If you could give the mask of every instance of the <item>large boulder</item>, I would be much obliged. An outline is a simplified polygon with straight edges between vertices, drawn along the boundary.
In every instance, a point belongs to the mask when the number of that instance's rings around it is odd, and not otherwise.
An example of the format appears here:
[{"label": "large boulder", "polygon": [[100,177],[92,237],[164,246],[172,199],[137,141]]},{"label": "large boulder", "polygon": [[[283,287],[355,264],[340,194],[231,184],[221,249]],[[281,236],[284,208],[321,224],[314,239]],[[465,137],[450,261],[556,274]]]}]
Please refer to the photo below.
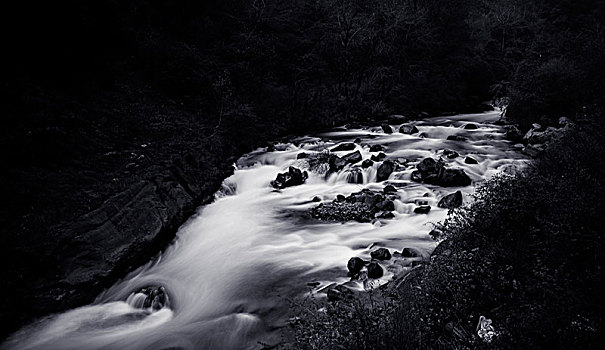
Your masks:
[{"label": "large boulder", "polygon": [[353,143],[347,142],[349,143],[342,143],[331,149],[331,151],[335,152],[342,151],[351,151],[355,149],[356,145]]},{"label": "large boulder", "polygon": [[297,168],[290,166],[287,172],[283,173],[279,173],[276,178],[276,179],[271,182],[272,186],[278,189],[282,189],[288,187],[300,185],[304,183],[308,177],[308,174],[305,170],[304,172]]},{"label": "large boulder", "polygon": [[379,248],[376,250],[371,252],[370,254],[373,259],[382,260],[387,260],[391,259],[391,254],[389,250],[385,248]]},{"label": "large boulder", "polygon": [[478,126],[476,124],[472,123],[467,123],[469,124],[464,125],[464,129],[470,130],[474,130],[478,129]]},{"label": "large boulder", "polygon": [[385,161],[378,167],[377,172],[377,181],[382,181],[387,180],[395,168],[395,164],[393,162],[386,160],[388,161]]},{"label": "large boulder", "polygon": [[419,131],[415,125],[411,124],[404,124],[399,128],[399,132],[403,134],[411,134],[418,133]]},{"label": "large boulder", "polygon": [[340,158],[346,162],[346,163],[350,163],[353,164],[358,162],[362,160],[362,156],[360,152],[359,151],[355,151],[355,152],[350,153]]},{"label": "large boulder", "polygon": [[382,124],[381,127],[384,133],[388,134],[392,134],[393,131],[391,126],[387,124]]},{"label": "large boulder", "polygon": [[467,164],[478,164],[478,161],[471,157],[468,156],[466,157],[464,162]]},{"label": "large boulder", "polygon": [[365,265],[365,261],[358,257],[353,257],[351,258],[350,258],[347,264],[347,268],[349,272],[349,274],[353,275],[358,274]]},{"label": "large boulder", "polygon": [[412,173],[412,180],[418,182],[424,182],[430,184],[447,187],[460,186],[465,186],[470,185],[472,181],[464,171],[460,169],[451,169],[445,168],[445,165],[443,161],[437,161],[432,158],[425,158],[416,166],[418,171]]},{"label": "large boulder", "polygon": [[136,292],[134,297],[131,302],[132,306],[146,309],[159,310],[166,306],[169,307],[169,303],[167,294],[165,288],[162,286],[151,286],[143,288]]},{"label": "large boulder", "polygon": [[395,208],[393,201],[396,195],[365,189],[359,192],[353,193],[347,197],[343,197],[330,203],[323,203],[314,208],[310,209],[310,215],[315,218],[322,220],[343,222],[353,220],[361,222],[368,222],[376,217],[387,218],[392,217],[391,213]]},{"label": "large boulder", "polygon": [[378,278],[382,277],[384,273],[382,268],[378,263],[374,262],[370,262],[367,267],[367,274],[369,278]]},{"label": "large boulder", "polygon": [[371,167],[374,163],[375,162],[369,159],[367,159],[362,162],[361,166],[363,169]]},{"label": "large boulder", "polygon": [[454,208],[457,208],[461,206],[463,202],[463,197],[461,191],[455,191],[457,192],[444,196],[439,202],[437,207],[450,209]]},{"label": "large boulder", "polygon": [[417,257],[420,255],[416,249],[412,248],[404,248],[401,253],[402,257],[408,258],[412,258]]}]

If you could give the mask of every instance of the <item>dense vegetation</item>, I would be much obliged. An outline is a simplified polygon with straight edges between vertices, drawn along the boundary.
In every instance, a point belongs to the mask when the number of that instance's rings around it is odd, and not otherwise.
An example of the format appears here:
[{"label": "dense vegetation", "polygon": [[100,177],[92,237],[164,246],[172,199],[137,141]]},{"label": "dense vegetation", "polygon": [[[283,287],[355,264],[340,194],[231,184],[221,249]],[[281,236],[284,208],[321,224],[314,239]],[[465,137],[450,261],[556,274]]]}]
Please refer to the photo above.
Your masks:
[{"label": "dense vegetation", "polygon": [[546,124],[562,115],[574,118],[582,106],[602,105],[605,58],[605,42],[602,30],[603,1],[418,0],[231,0],[221,1],[159,0],[99,1],[94,3],[71,0],[49,2],[24,1],[7,4],[0,30],[5,48],[1,93],[4,109],[0,153],[7,168],[0,176],[0,187],[4,201],[0,216],[1,233],[8,250],[2,256],[2,265],[15,267],[3,270],[2,316],[9,320],[37,312],[42,306],[31,301],[41,281],[54,278],[56,266],[51,228],[71,220],[99,206],[105,199],[147,176],[156,166],[166,166],[191,151],[208,170],[203,181],[211,184],[221,180],[214,169],[229,167],[232,157],[279,134],[400,113],[404,114],[481,111],[480,102],[493,98],[508,104],[507,117],[525,126],[541,118]]}]

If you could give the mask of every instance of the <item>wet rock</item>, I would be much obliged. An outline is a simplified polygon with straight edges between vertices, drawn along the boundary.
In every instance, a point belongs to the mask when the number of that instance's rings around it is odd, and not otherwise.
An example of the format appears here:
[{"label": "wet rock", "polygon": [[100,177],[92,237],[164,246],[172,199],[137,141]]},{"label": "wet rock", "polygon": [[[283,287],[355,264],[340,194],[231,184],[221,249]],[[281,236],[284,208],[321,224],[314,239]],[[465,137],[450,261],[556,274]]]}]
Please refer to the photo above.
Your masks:
[{"label": "wet rock", "polygon": [[361,138],[356,138],[354,141],[355,144],[360,144],[361,142]]},{"label": "wet rock", "polygon": [[466,186],[471,185],[472,181],[465,172],[461,169],[443,169],[434,180],[430,178],[425,179],[425,183],[433,184],[445,187],[453,187]]},{"label": "wet rock", "polygon": [[347,177],[347,183],[359,184],[363,184],[363,174],[361,170],[357,168],[356,169],[352,169],[349,173]]},{"label": "wet rock", "polygon": [[478,126],[476,124],[472,123],[469,123],[464,126],[464,129],[470,130],[474,130],[478,129]]},{"label": "wet rock", "polygon": [[331,155],[329,159],[329,170],[332,172],[336,172],[343,169],[347,162],[343,159],[342,158],[335,155]]},{"label": "wet rock", "polygon": [[370,262],[367,267],[367,274],[369,278],[378,278],[382,277],[384,273],[383,269],[378,263],[374,262]]},{"label": "wet rock", "polygon": [[388,134],[392,134],[393,131],[391,126],[387,124],[382,124],[381,127],[384,133]]},{"label": "wet rock", "polygon": [[345,202],[346,198],[344,195],[340,194],[339,193],[336,197],[336,201],[341,203],[344,202]]},{"label": "wet rock", "polygon": [[154,286],[148,287],[142,289],[137,293],[141,293],[147,296],[145,299],[142,306],[144,308],[150,308],[153,310],[159,310],[165,306],[167,306],[168,300],[167,294],[165,288],[162,286]]},{"label": "wet rock", "polygon": [[420,171],[416,170],[417,171],[413,171],[411,175],[411,180],[417,182],[422,182],[423,178],[422,173],[421,175]]},{"label": "wet rock", "polygon": [[371,167],[374,163],[372,160],[368,159],[367,159],[362,162],[361,166],[363,169]]},{"label": "wet rock", "polygon": [[308,158],[308,154],[304,152],[300,152],[302,153],[297,154],[297,159],[304,159]]},{"label": "wet rock", "polygon": [[438,240],[442,237],[443,233],[440,229],[434,229],[429,232],[429,236],[434,240]]},{"label": "wet rock", "polygon": [[380,248],[376,250],[371,252],[371,254],[370,254],[373,259],[382,260],[387,260],[391,259],[391,254],[389,250],[385,248]]},{"label": "wet rock", "polygon": [[451,135],[447,137],[447,140],[456,141],[466,141],[466,138],[458,135]]},{"label": "wet rock", "polygon": [[396,193],[397,191],[397,190],[394,186],[389,184],[390,185],[385,186],[383,190],[383,192],[388,194],[389,193]]},{"label": "wet rock", "polygon": [[417,257],[421,255],[419,253],[416,249],[412,248],[404,248],[401,253],[402,257],[411,258]]},{"label": "wet rock", "polygon": [[427,214],[430,212],[431,208],[431,206],[427,205],[424,205],[417,207],[414,209],[414,213],[421,214]]},{"label": "wet rock", "polygon": [[353,257],[351,258],[350,258],[347,264],[347,268],[349,272],[350,275],[353,275],[358,274],[365,265],[365,261],[358,257]]},{"label": "wet rock", "polygon": [[430,137],[429,134],[422,132],[424,133],[420,133],[418,136],[421,138],[428,138]]},{"label": "wet rock", "polygon": [[399,128],[399,132],[403,134],[411,134],[418,133],[419,131],[415,125],[411,124],[404,124]]},{"label": "wet rock", "polygon": [[463,202],[463,197],[461,191],[455,191],[457,192],[444,196],[439,202],[437,207],[450,209],[454,208],[457,208],[461,206]]},{"label": "wet rock", "polygon": [[444,149],[443,151],[443,155],[449,159],[453,159],[458,157],[460,155],[455,151],[447,149]]},{"label": "wet rock", "polygon": [[478,164],[477,160],[475,160],[475,159],[468,156],[465,159],[465,163],[468,164]]},{"label": "wet rock", "polygon": [[373,145],[371,145],[369,151],[372,152],[380,152],[384,150],[382,146],[377,144]]},{"label": "wet rock", "polygon": [[300,185],[304,183],[308,177],[307,172],[291,166],[288,170],[288,172],[278,174],[275,180],[272,181],[271,184],[274,188],[281,189],[288,187]]},{"label": "wet rock", "polygon": [[460,186],[465,186],[470,185],[472,181],[464,171],[460,169],[447,169],[442,161],[436,161],[431,158],[426,158],[417,165],[418,172],[412,172],[412,181],[420,182],[447,187]]},{"label": "wet rock", "polygon": [[353,143],[347,142],[349,143],[342,143],[338,145],[331,149],[332,152],[345,151],[351,151],[355,149],[356,147],[357,146]]},{"label": "wet rock", "polygon": [[343,156],[341,159],[345,161],[346,163],[350,163],[353,164],[358,162],[362,160],[362,156],[360,152],[358,151],[354,151],[356,152],[353,152]]},{"label": "wet rock", "polygon": [[420,173],[425,174],[430,174],[437,173],[440,168],[440,166],[436,160],[432,158],[424,158],[416,167]]},{"label": "wet rock", "polygon": [[378,167],[377,174],[377,181],[382,181],[387,180],[392,172],[394,171],[395,167],[394,163],[390,161],[385,161]]},{"label": "wet rock", "polygon": [[314,196],[312,200],[312,202],[321,202],[321,198],[317,196]]},{"label": "wet rock", "polygon": [[377,155],[372,155],[370,159],[375,162],[379,162],[386,158],[386,154],[382,152],[381,152]]}]

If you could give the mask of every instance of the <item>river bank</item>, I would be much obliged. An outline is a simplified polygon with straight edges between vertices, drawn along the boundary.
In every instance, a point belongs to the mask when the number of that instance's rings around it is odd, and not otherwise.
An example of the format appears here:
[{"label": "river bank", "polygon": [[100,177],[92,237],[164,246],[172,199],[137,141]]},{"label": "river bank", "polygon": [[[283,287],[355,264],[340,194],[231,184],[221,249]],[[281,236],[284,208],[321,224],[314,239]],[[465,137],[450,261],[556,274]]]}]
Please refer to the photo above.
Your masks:
[{"label": "river bank", "polygon": [[543,155],[537,158],[532,166],[512,176],[496,177],[479,188],[473,203],[453,212],[439,229],[441,242],[429,259],[412,271],[369,296],[340,298],[331,303],[302,302],[291,321],[295,341],[287,346],[299,349],[316,349],[338,347],[345,349],[395,349],[403,346],[421,349],[448,348],[462,349],[559,348],[601,348],[603,332],[603,304],[600,297],[603,291],[603,233],[602,224],[603,206],[598,199],[602,194],[603,151],[602,126],[598,115],[591,115],[548,147]]}]

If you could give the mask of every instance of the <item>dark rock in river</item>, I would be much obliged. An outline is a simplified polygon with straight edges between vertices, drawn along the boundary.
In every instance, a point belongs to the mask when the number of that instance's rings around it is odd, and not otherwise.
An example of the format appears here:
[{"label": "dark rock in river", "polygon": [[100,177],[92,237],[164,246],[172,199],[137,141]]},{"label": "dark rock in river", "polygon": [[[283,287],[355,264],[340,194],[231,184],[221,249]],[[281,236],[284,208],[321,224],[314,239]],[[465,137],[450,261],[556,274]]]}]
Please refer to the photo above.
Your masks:
[{"label": "dark rock in river", "polygon": [[303,159],[308,158],[308,154],[304,152],[300,152],[302,153],[297,154],[297,159]]},{"label": "dark rock in river", "polygon": [[339,203],[345,202],[346,198],[344,195],[340,194],[339,193],[336,197],[336,202],[341,202]]},{"label": "dark rock in river", "polygon": [[404,248],[401,253],[402,256],[408,258],[418,257],[419,255],[418,251],[416,249],[412,248]]},{"label": "dark rock in river", "polygon": [[381,127],[384,133],[389,134],[391,134],[393,131],[391,126],[387,124],[382,124]]},{"label": "dark rock in river", "polygon": [[373,145],[371,145],[369,151],[372,152],[379,152],[383,151],[383,147],[381,145],[375,144]]},{"label": "dark rock in river", "polygon": [[465,163],[468,164],[478,164],[477,160],[475,160],[475,159],[468,156],[465,159]]},{"label": "dark rock in river", "polygon": [[350,275],[353,275],[358,274],[365,265],[365,261],[358,257],[354,257],[350,258],[347,264],[347,267]]},{"label": "dark rock in river", "polygon": [[431,206],[427,205],[424,205],[417,207],[414,209],[414,213],[421,214],[427,214],[430,212],[431,208]]},{"label": "dark rock in river", "polygon": [[399,132],[405,134],[411,134],[418,133],[419,131],[415,125],[409,124],[404,124],[399,128]]},{"label": "dark rock in river", "polygon": [[366,168],[372,167],[371,166],[375,163],[372,160],[368,159],[367,159],[363,161],[361,167],[365,169]]},{"label": "dark rock in river", "polygon": [[397,189],[392,185],[388,185],[384,187],[383,192],[386,193],[396,193],[397,191]]},{"label": "dark rock in river", "polygon": [[380,248],[376,250],[371,252],[371,254],[370,254],[373,259],[382,260],[387,260],[391,259],[391,254],[389,250],[385,248]]},{"label": "dark rock in river", "polygon": [[416,167],[421,174],[425,175],[437,173],[441,166],[438,163],[435,159],[431,158],[424,158]]},{"label": "dark rock in river", "polygon": [[370,159],[375,162],[379,162],[386,158],[386,154],[381,152],[377,155],[372,155]]},{"label": "dark rock in river", "polygon": [[166,306],[167,306],[168,300],[167,294],[163,286],[155,287],[149,287],[141,289],[138,293],[142,293],[146,296],[142,306],[144,308],[150,308],[153,310],[158,310]]},{"label": "dark rock in river", "polygon": [[342,143],[338,145],[331,149],[331,151],[335,152],[340,151],[350,151],[355,149],[355,144],[353,143],[347,142],[349,143]]},{"label": "dark rock in river", "polygon": [[321,202],[321,198],[317,196],[314,196],[312,200],[312,202]]},{"label": "dark rock in river", "polygon": [[463,199],[461,191],[455,191],[457,192],[444,196],[439,202],[437,207],[450,209],[454,208],[457,208],[461,206],[463,202]]},{"label": "dark rock in river", "polygon": [[464,126],[464,129],[470,130],[474,130],[478,129],[478,126],[476,124],[472,123],[469,123]]},{"label": "dark rock in river", "polygon": [[458,135],[451,135],[447,137],[447,140],[456,141],[466,141],[466,138]]},{"label": "dark rock in river", "polygon": [[412,172],[412,180],[418,182],[424,182],[430,184],[447,187],[458,186],[465,186],[470,185],[472,181],[464,171],[460,169],[447,169],[442,161],[436,161],[431,158],[426,158],[417,165],[418,172]]},{"label": "dark rock in river", "polygon": [[358,151],[354,151],[356,152],[350,153],[348,154],[343,156],[342,159],[343,160],[347,163],[351,163],[353,164],[358,162],[362,160],[362,156],[360,152]]},{"label": "dark rock in river", "polygon": [[460,155],[455,151],[447,149],[444,149],[443,151],[443,155],[447,157],[449,159],[453,159],[458,157]]},{"label": "dark rock in river", "polygon": [[417,182],[422,182],[423,178],[423,177],[420,171],[416,170],[417,171],[413,171],[411,175],[411,180]]},{"label": "dark rock in river", "polygon": [[302,172],[300,169],[290,166],[287,173],[278,173],[276,180],[272,181],[271,184],[274,188],[281,189],[288,187],[300,185],[304,183],[308,177],[307,171]]},{"label": "dark rock in river", "polygon": [[384,273],[382,268],[378,263],[374,262],[370,262],[367,267],[368,275],[369,278],[378,278],[382,277]]},{"label": "dark rock in river", "polygon": [[385,161],[378,167],[377,174],[377,181],[382,181],[387,180],[392,172],[394,171],[395,167],[394,163],[390,161]]}]

